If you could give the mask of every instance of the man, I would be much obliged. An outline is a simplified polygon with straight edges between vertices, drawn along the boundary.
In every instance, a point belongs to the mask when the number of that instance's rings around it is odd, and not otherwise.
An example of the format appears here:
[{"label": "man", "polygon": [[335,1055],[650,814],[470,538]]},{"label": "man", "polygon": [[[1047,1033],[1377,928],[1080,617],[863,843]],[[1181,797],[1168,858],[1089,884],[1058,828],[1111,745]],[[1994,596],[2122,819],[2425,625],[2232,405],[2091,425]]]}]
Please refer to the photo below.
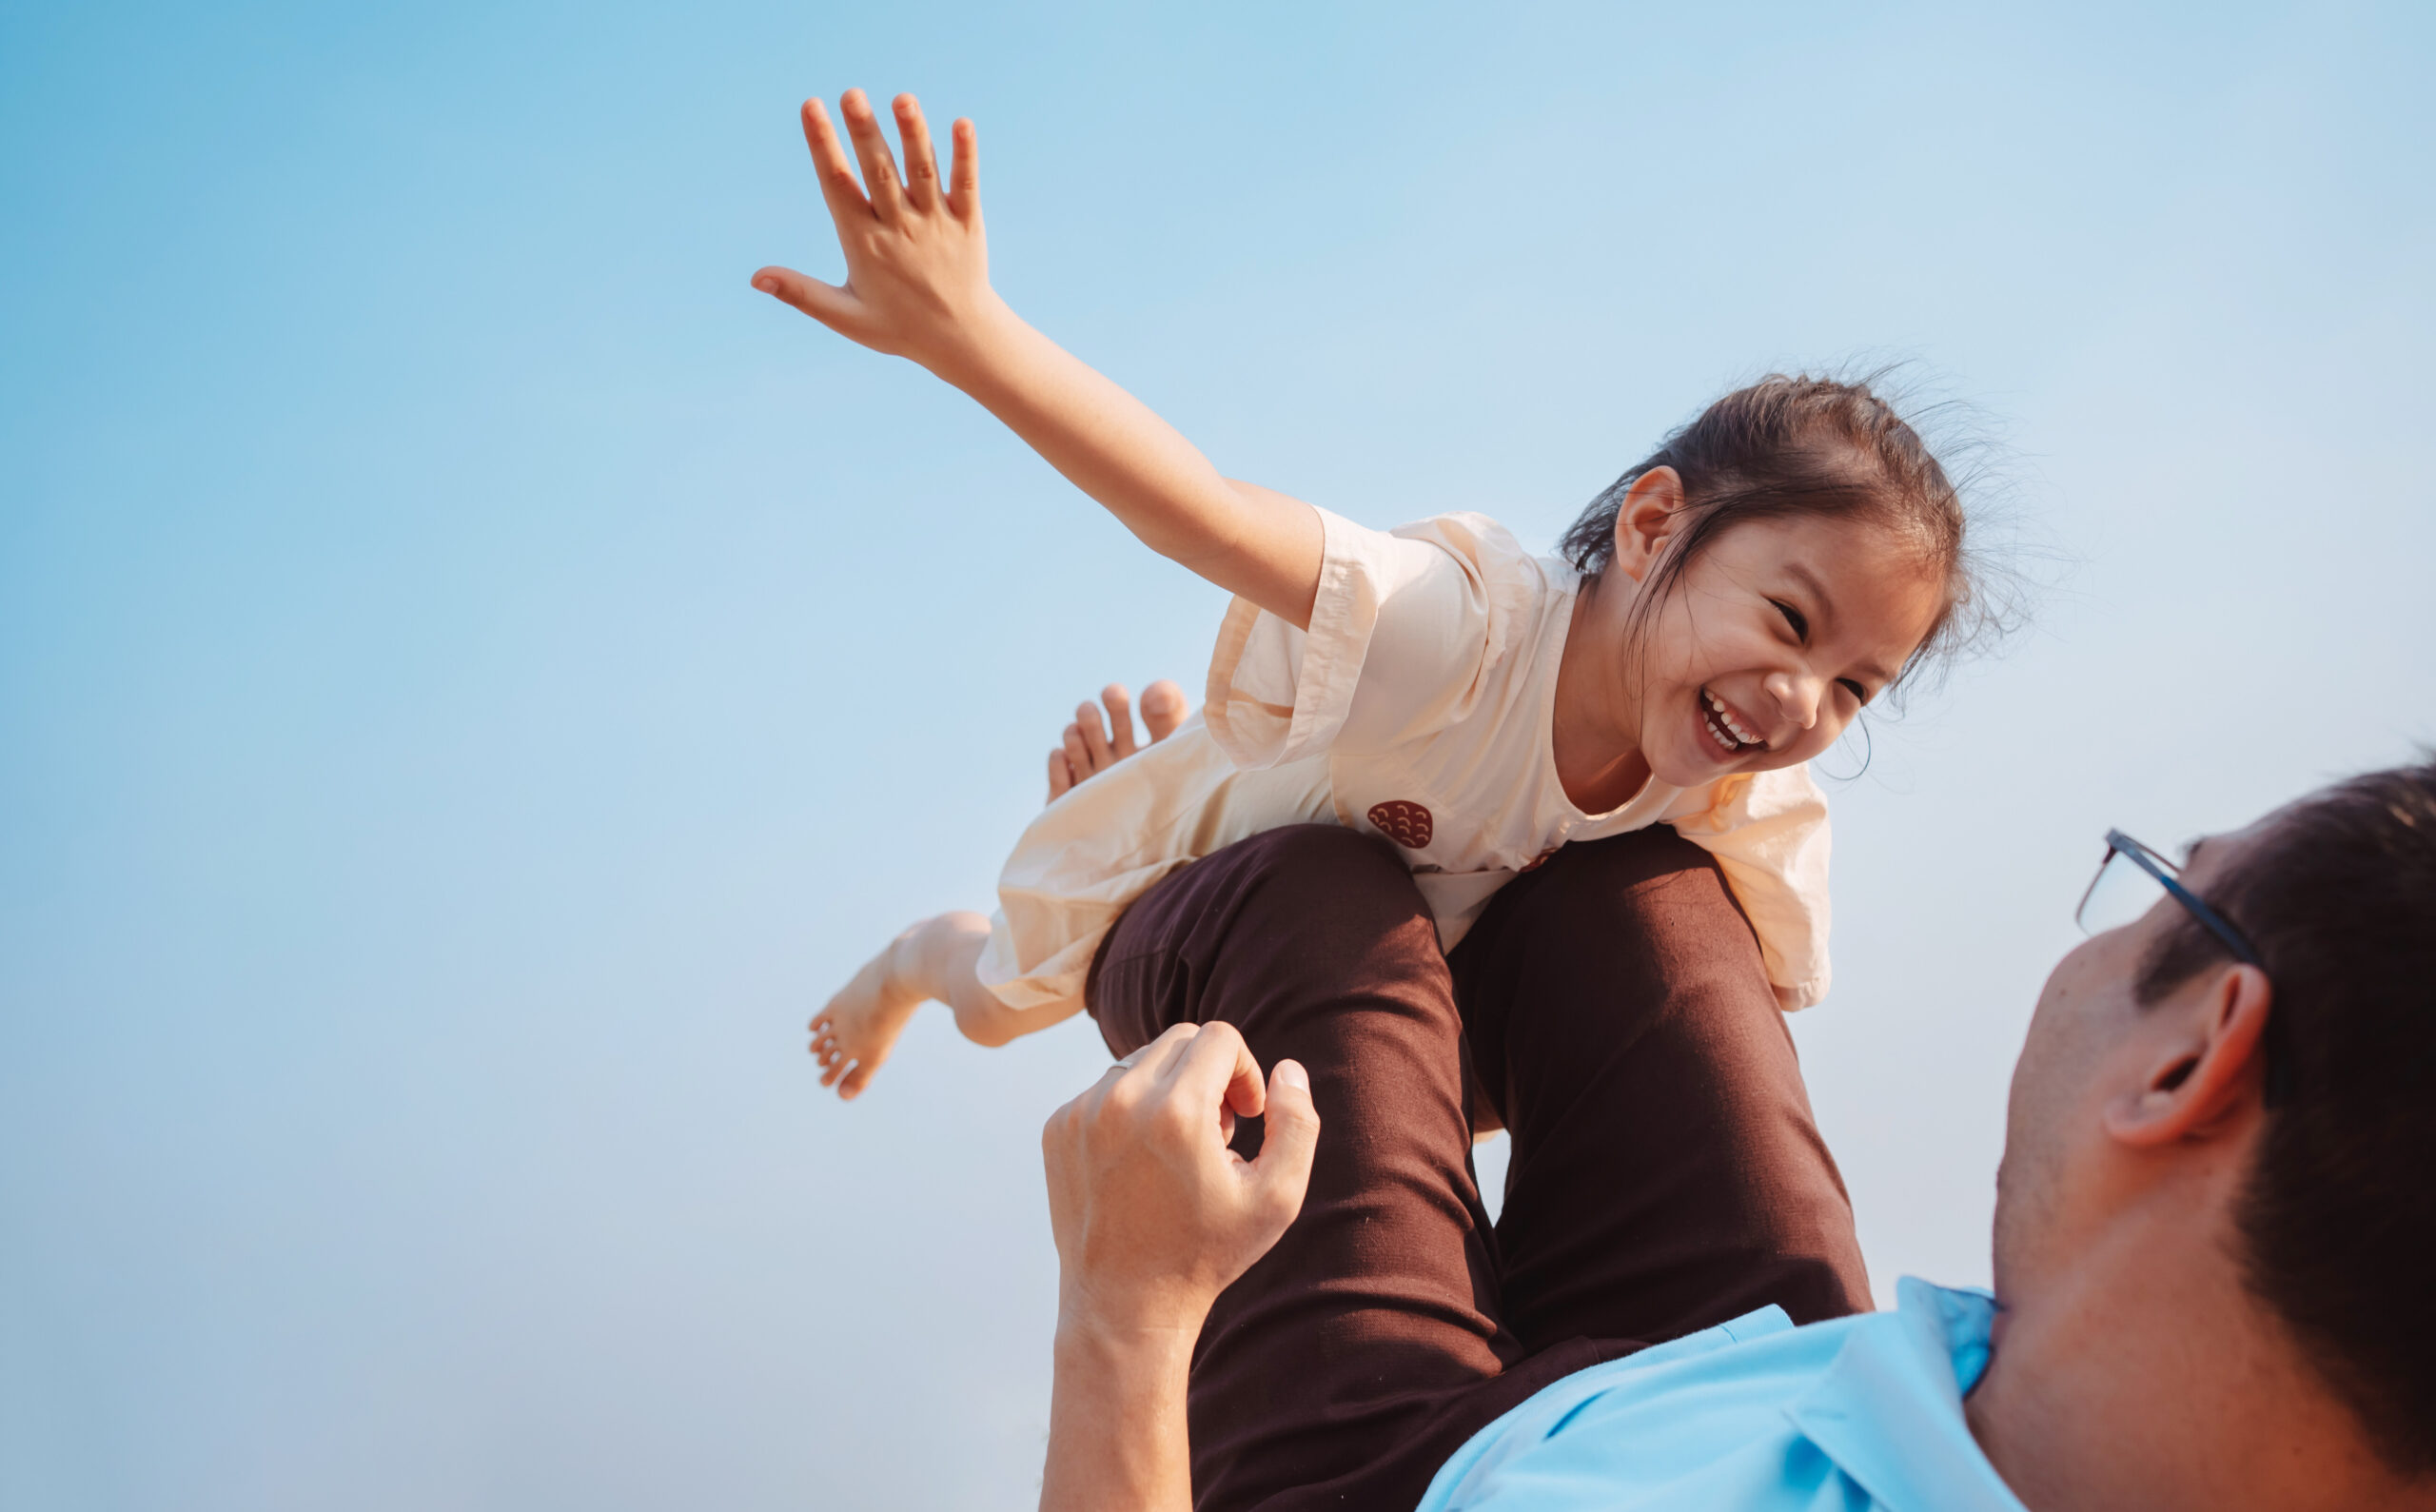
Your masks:
[{"label": "man", "polygon": [[[2195,849],[2183,872],[2118,835],[2086,909],[2130,880],[2154,902],[2068,954],[2046,984],[2014,1079],[1994,1233],[1994,1299],[1907,1283],[1897,1311],[1793,1326],[1776,1307],[1559,1377],[1445,1457],[1421,1503],[1425,1509],[1645,1507],[2436,1507],[2436,763],[2354,778]],[[1045,1507],[1181,1509],[1192,1503],[1186,1405],[1197,1337],[1214,1304],[1293,1224],[1321,1141],[1370,1137],[1334,1112],[1323,1130],[1307,1068],[1281,1058],[1264,1078],[1241,1033],[1213,1022],[1174,1024],[1053,1117],[1043,1137],[1063,1276]],[[1326,1347],[1333,1279],[1260,1273],[1244,1284],[1296,1288],[1305,1358],[1275,1338],[1280,1401],[1297,1401],[1295,1377],[1346,1370]],[[1266,1143],[1248,1162],[1228,1149],[1236,1118],[1265,1115]],[[1369,1498],[1358,1475],[1327,1488],[1331,1504],[1387,1506],[1392,1476]],[[1329,1438],[1326,1421],[1278,1424],[1281,1443]],[[1259,1505],[1294,1504],[1292,1489],[1263,1494]]]}]

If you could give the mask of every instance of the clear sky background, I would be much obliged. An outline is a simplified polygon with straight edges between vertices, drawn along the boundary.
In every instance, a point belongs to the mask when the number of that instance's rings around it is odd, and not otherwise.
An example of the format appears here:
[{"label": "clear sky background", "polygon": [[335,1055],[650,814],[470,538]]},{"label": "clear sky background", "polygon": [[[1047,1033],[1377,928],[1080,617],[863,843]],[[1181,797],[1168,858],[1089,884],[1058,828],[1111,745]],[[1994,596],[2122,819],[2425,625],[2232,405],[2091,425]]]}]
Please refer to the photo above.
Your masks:
[{"label": "clear sky background", "polygon": [[2436,737],[2428,407],[2436,336],[2436,11],[2424,5],[1064,7],[90,5],[0,9],[0,1506],[16,1509],[1025,1507],[1036,1493],[1054,1290],[1035,1133],[1105,1059],[1087,1023],[982,1052],[932,1010],[860,1104],[820,1094],[801,1048],[809,1013],[890,933],[927,912],[987,904],[997,860],[1040,799],[1042,756],[1075,698],[1110,678],[1198,680],[1220,596],[1145,551],[961,397],[751,292],[759,264],[839,268],[794,121],[803,94],[908,89],[981,124],[995,277],[1018,310],[1160,408],[1225,467],[1375,524],[1478,507],[1543,545],[1598,488],[1718,392],[1772,368],[1905,358],[2006,442],[2002,494],[2073,561],[2033,635],[1876,732],[1870,771],[1837,786],[1837,990],[1796,1030],[1882,1294],[1902,1272],[1980,1282],[2010,1060],[2109,823],[2172,844]]}]

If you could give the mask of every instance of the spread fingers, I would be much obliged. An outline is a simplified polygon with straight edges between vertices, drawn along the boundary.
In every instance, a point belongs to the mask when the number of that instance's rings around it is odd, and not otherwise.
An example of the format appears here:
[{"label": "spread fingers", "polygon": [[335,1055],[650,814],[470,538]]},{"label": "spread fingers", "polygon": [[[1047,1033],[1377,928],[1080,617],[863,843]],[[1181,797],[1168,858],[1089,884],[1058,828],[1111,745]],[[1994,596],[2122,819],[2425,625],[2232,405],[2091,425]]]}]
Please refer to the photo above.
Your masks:
[{"label": "spread fingers", "polygon": [[842,228],[851,217],[867,217],[873,212],[822,101],[816,97],[805,101],[800,110],[803,132],[819,179],[822,194],[834,219]]},{"label": "spread fingers", "polygon": [[1117,759],[1122,759],[1131,755],[1137,749],[1130,691],[1123,684],[1111,683],[1103,690],[1101,700],[1107,710],[1110,728],[1110,748]]},{"label": "spread fingers", "polygon": [[909,93],[895,97],[894,108],[903,152],[907,202],[914,211],[928,213],[941,206],[942,198],[935,158],[927,125],[914,97]]},{"label": "spread fingers", "polygon": [[978,209],[977,163],[977,131],[972,120],[959,118],[952,126],[953,158],[947,206],[953,213],[961,218],[970,219]]},{"label": "spread fingers", "polygon": [[1146,688],[1141,699],[1141,715],[1151,743],[1161,741],[1181,725],[1188,713],[1188,702],[1182,688],[1171,679],[1159,679]]},{"label": "spread fingers", "polygon": [[1076,725],[1090,759],[1091,771],[1095,774],[1113,762],[1098,706],[1087,701],[1077,706]]},{"label": "spread fingers", "polygon": [[865,188],[874,214],[883,224],[895,225],[902,217],[904,201],[894,159],[867,97],[860,89],[850,89],[840,100],[848,133],[862,170]]}]

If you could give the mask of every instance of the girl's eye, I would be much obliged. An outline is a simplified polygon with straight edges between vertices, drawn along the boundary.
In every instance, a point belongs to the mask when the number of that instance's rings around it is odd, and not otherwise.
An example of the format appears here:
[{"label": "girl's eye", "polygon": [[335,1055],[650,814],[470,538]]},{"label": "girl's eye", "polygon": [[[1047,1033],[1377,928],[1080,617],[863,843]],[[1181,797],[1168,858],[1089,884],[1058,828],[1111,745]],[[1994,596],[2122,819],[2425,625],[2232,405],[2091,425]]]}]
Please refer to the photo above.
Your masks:
[{"label": "girl's eye", "polygon": [[1857,702],[1865,704],[1869,701],[1868,692],[1861,684],[1852,679],[1839,679],[1840,685],[1852,694]]},{"label": "girl's eye", "polygon": [[1806,618],[1795,607],[1781,600],[1769,599],[1771,603],[1778,610],[1798,638],[1806,641],[1808,627]]}]

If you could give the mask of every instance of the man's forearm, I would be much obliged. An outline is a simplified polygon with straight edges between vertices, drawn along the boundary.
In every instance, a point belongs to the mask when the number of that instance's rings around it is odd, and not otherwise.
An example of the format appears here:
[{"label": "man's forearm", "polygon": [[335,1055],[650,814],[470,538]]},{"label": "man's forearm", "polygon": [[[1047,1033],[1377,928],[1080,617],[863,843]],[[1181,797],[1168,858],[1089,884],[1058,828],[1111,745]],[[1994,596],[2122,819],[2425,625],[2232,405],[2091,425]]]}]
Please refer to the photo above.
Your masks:
[{"label": "man's forearm", "polygon": [[[1091,1089],[1052,1113],[1042,1134],[1051,1226],[1061,1264],[1050,1444],[1043,1483],[1043,1512],[1190,1512],[1192,1494],[1186,1403],[1193,1346],[1215,1301],[1273,1246],[1294,1220],[1306,1194],[1321,1126],[1305,1068],[1288,1059],[1272,1066],[1266,1083],[1239,1031],[1225,1022],[1173,1025],[1104,1073]],[[1247,1164],[1227,1148],[1234,1118],[1265,1118],[1262,1154]]]},{"label": "man's forearm", "polygon": [[1191,1489],[1186,1415],[1186,1388],[1196,1329],[1114,1331],[1091,1329],[1061,1319],[1056,1340],[1050,1439],[1040,1504],[1044,1512],[1191,1512]]}]

